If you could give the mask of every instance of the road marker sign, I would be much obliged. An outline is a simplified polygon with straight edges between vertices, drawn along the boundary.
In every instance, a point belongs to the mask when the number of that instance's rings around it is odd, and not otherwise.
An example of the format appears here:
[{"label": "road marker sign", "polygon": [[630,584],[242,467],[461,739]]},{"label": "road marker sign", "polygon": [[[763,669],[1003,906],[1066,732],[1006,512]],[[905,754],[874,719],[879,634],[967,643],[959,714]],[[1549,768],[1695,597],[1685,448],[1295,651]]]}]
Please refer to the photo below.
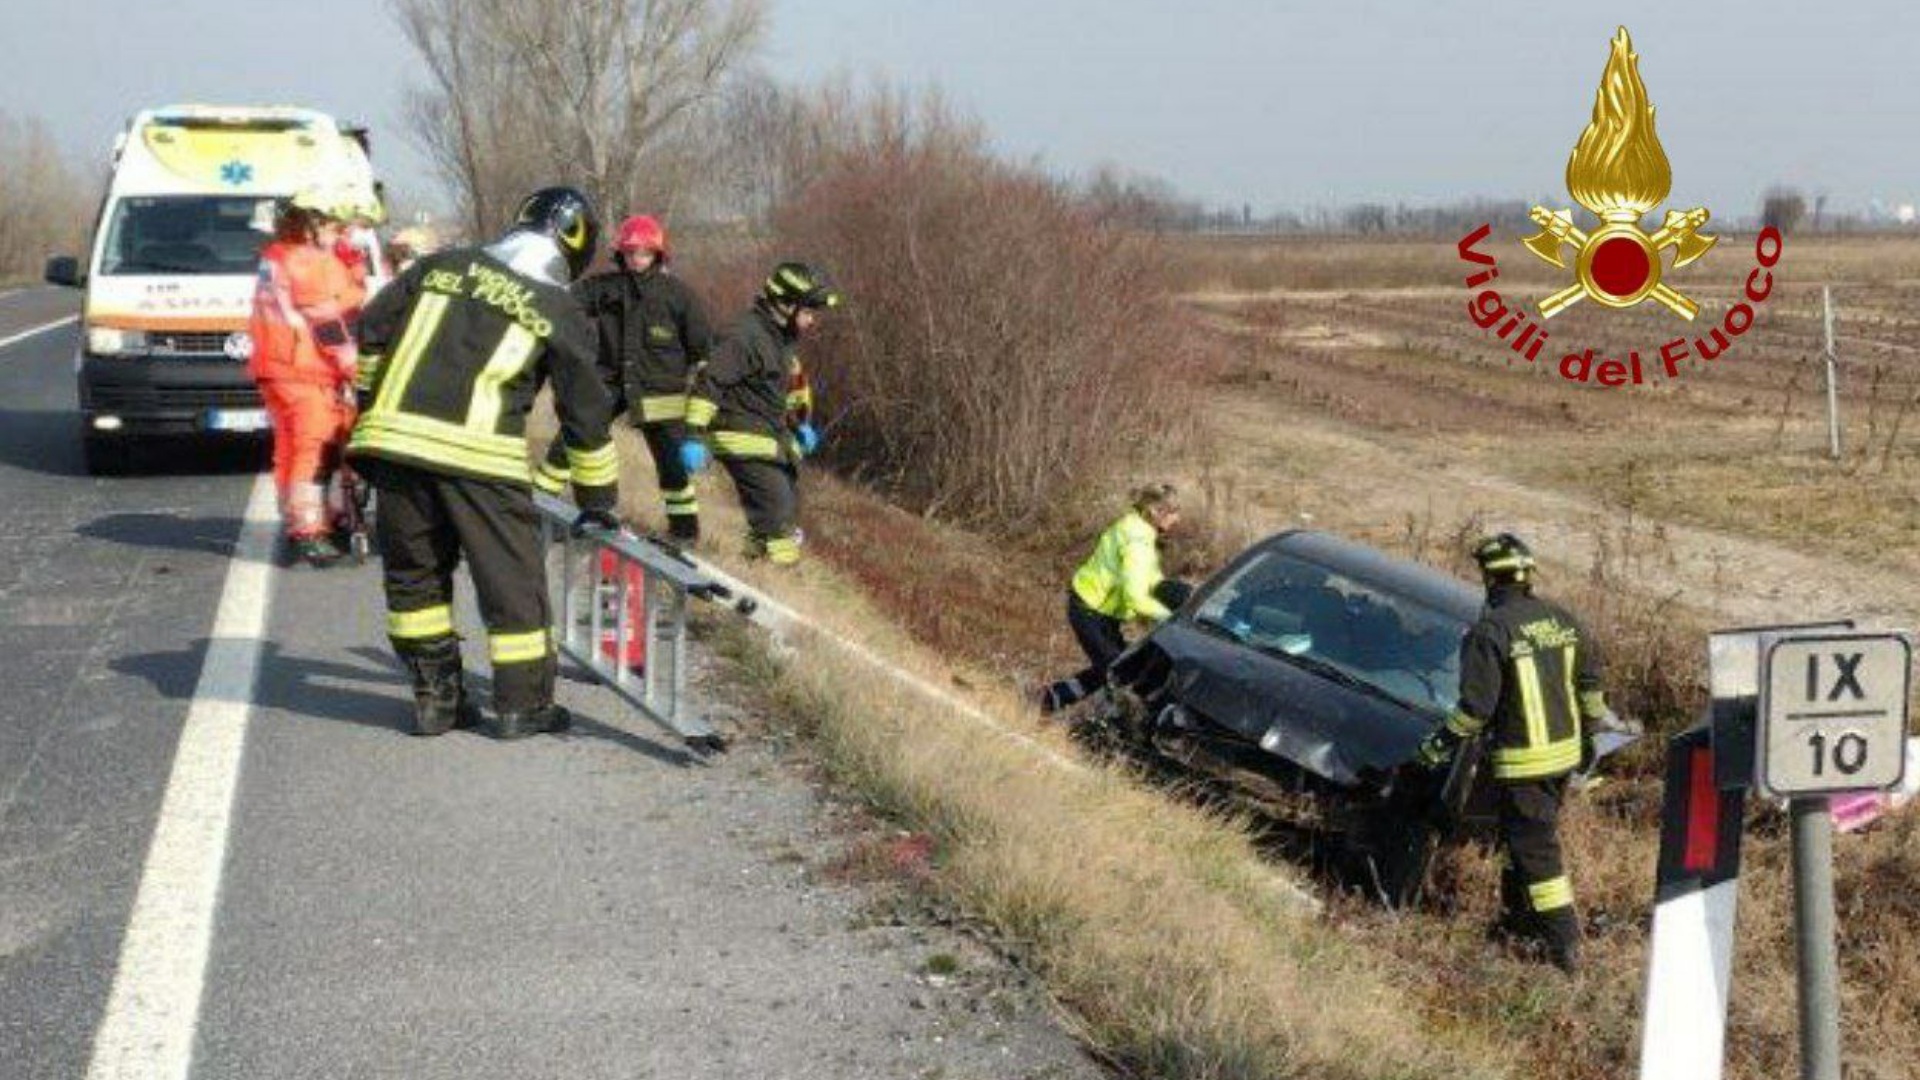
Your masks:
[{"label": "road marker sign", "polygon": [[1760,717],[1760,778],[1762,787],[1773,796],[1788,797],[1897,788],[1903,780],[1913,648],[1903,636],[1890,632],[1777,637],[1762,649]]}]

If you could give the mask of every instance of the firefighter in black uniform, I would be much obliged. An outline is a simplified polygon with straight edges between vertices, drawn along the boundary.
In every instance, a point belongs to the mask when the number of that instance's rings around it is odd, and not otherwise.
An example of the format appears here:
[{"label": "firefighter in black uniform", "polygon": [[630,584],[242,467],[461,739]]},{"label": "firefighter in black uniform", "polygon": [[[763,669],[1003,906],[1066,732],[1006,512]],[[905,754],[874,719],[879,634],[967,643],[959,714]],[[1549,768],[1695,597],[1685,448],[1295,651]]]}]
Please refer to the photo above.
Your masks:
[{"label": "firefighter in black uniform", "polygon": [[465,554],[488,632],[496,717],[492,733],[501,739],[566,729],[570,718],[553,701],[555,665],[544,556],[524,436],[526,415],[543,381],[550,379],[581,512],[574,528],[615,529],[617,461],[608,431],[613,404],[594,371],[591,329],[566,286],[589,262],[599,227],[587,199],[572,188],[548,188],[526,199],[511,230],[496,244],[425,255],[372,300],[359,323],[361,414],[348,446],[356,467],[378,490],[376,536],[383,558],[389,637],[413,677],[416,734],[435,735],[476,720],[464,697],[460,652],[451,607],[454,569]]},{"label": "firefighter in black uniform", "polygon": [[[707,362],[713,336],[706,312],[694,290],[667,270],[670,250],[666,231],[653,217],[643,215],[626,218],[616,234],[613,258],[620,269],[583,278],[573,290],[597,332],[600,376],[614,398],[617,412],[626,411],[642,434],[653,461],[663,496],[670,538],[689,544],[699,540],[699,510],[694,480],[681,461],[680,446],[686,439],[686,411],[693,373]],[[557,495],[570,479],[564,443],[556,439],[534,479],[537,487]]]},{"label": "firefighter in black uniform", "polygon": [[[736,487],[749,525],[748,554],[782,566],[798,563],[800,556],[798,461],[816,450],[821,439],[811,423],[812,394],[796,351],[796,342],[813,331],[822,310],[838,306],[841,298],[812,267],[788,261],[773,269],[752,309],[736,322],[697,377],[686,415],[690,435],[707,434]],[[708,449],[695,437],[681,445],[682,459],[692,473],[704,468]]]},{"label": "firefighter in black uniform", "polygon": [[1458,709],[1419,748],[1419,763],[1436,770],[1448,764],[1461,743],[1490,730],[1490,763],[1497,786],[1500,838],[1508,859],[1502,876],[1503,930],[1542,941],[1552,962],[1568,972],[1576,968],[1580,927],[1558,837],[1558,819],[1569,775],[1592,761],[1592,726],[1607,714],[1598,650],[1571,613],[1532,594],[1535,559],[1526,544],[1508,532],[1481,541],[1473,551],[1487,589],[1486,607],[1462,643]]}]

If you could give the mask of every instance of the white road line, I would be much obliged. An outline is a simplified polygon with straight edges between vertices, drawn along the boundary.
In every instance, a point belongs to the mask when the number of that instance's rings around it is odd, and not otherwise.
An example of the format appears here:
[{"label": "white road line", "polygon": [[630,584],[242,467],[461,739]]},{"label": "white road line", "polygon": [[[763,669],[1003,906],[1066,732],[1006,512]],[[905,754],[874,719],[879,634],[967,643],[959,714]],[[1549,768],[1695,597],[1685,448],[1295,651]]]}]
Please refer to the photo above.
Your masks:
[{"label": "white road line", "polygon": [[80,316],[76,313],[0,339],[0,350],[44,332],[77,322]]},{"label": "white road line", "polygon": [[121,951],[118,967],[87,1075],[88,1080],[186,1080],[189,1073],[236,788],[269,603],[272,547],[277,529],[274,488],[268,475],[256,479],[217,609],[201,674],[187,715]]}]

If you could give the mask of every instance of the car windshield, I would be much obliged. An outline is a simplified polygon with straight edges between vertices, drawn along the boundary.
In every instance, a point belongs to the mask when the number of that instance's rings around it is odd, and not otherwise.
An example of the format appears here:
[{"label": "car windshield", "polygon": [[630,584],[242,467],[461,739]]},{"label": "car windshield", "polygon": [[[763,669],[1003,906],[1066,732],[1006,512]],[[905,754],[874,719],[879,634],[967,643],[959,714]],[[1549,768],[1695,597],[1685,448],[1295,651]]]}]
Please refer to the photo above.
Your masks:
[{"label": "car windshield", "polygon": [[1302,559],[1270,551],[1251,559],[1209,595],[1194,616],[1195,622],[1260,651],[1299,659],[1305,667],[1333,670],[1390,697],[1423,709],[1449,711],[1456,705],[1459,691],[1459,647],[1468,627],[1463,621],[1369,582]]},{"label": "car windshield", "polygon": [[99,272],[106,275],[162,274],[222,275],[255,274],[260,251],[267,241],[272,218],[272,200],[255,197],[227,196],[146,196],[121,198],[114,204]]}]

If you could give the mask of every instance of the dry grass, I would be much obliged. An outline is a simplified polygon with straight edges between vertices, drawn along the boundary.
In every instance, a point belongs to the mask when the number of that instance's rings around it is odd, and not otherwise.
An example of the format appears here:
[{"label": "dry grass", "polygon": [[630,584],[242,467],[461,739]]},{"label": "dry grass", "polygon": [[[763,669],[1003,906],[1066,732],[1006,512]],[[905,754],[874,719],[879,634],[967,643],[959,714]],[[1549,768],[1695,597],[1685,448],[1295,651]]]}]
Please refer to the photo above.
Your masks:
[{"label": "dry grass", "polygon": [[1920,568],[1920,547],[1912,539],[1920,533],[1920,455],[1899,457],[1883,469],[1876,461],[1854,456],[1851,467],[1836,468],[1819,450],[1785,447],[1765,436],[1694,454],[1653,454],[1643,446],[1623,448],[1601,460],[1589,447],[1584,454],[1577,450],[1516,470],[1521,475],[1555,485],[1588,489],[1615,504],[1635,506],[1649,515],[1764,536],[1790,544],[1803,544],[1816,537],[1820,546],[1857,559],[1908,569]]},{"label": "dry grass", "polygon": [[[1062,739],[1035,732],[1014,740],[993,733],[1030,727],[1030,717],[1004,688],[971,694],[967,713],[943,706],[811,634],[791,638],[792,663],[779,664],[757,645],[733,645],[743,669],[770,687],[786,721],[800,726],[840,782],[862,793],[881,813],[936,840],[931,885],[953,906],[993,927],[1002,944],[1042,976],[1090,1048],[1133,1075],[1162,1077],[1441,1077],[1510,1075],[1479,1033],[1426,1024],[1404,999],[1386,963],[1307,911],[1254,849],[1242,824],[1175,803],[1115,770],[1055,762],[1070,751]],[[785,580],[781,595],[826,618],[922,680],[950,684],[954,675],[851,605],[834,605],[830,576],[817,569]]]}]

